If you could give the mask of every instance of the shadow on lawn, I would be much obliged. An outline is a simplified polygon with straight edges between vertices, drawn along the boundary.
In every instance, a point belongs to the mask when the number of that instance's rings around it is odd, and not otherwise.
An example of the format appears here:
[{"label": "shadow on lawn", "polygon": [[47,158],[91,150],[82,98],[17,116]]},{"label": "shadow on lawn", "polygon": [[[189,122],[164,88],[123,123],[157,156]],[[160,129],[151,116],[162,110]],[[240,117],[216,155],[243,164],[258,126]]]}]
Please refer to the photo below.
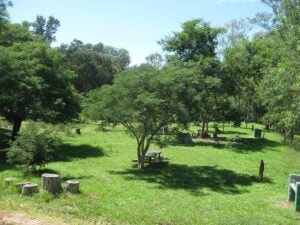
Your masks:
[{"label": "shadow on lawn", "polygon": [[266,139],[242,139],[242,138],[237,141],[237,142],[230,145],[230,146],[235,152],[240,153],[245,153],[261,151],[261,152],[270,151],[277,151],[277,150],[273,148],[279,147],[284,145],[282,143]]},{"label": "shadow on lawn", "polygon": [[[260,181],[258,177],[245,174],[237,173],[231,170],[223,169],[219,169],[215,166],[192,166],[171,164],[159,169],[147,168],[143,170],[133,169],[118,172],[114,171],[111,171],[112,174],[122,175],[129,180],[142,180],[151,183],[158,183],[159,188],[174,189],[182,189],[187,190],[196,195],[203,195],[202,189],[207,188],[213,191],[225,194],[240,194],[248,191],[239,186],[249,186]],[[269,178],[265,178],[263,182],[272,183],[272,182]]]},{"label": "shadow on lawn", "polygon": [[0,150],[3,149],[7,148],[9,147],[9,143],[11,136],[11,131],[8,129],[0,128]]},{"label": "shadow on lawn", "polygon": [[53,161],[72,161],[72,160],[88,158],[93,157],[100,157],[104,156],[104,153],[102,148],[98,147],[94,147],[90,145],[76,145],[76,146],[68,144],[62,144],[56,151],[56,153],[53,159]]},{"label": "shadow on lawn", "polygon": [[245,132],[235,131],[226,131],[225,129],[224,133],[222,130],[221,135],[224,134],[237,135],[235,136],[242,135],[247,135],[248,134],[249,136],[249,133]]},{"label": "shadow on lawn", "polygon": [[230,149],[238,153],[246,153],[257,152],[262,151],[260,152],[271,151],[278,151],[274,148],[278,147],[283,146],[283,144],[279,142],[267,139],[244,138],[235,138],[231,139],[229,138],[219,137],[225,140],[215,140],[212,138],[200,139],[202,138],[195,139],[194,138],[192,143],[186,144],[179,143],[176,139],[171,139],[163,141],[165,145],[175,146],[196,147],[194,146],[205,147],[212,147],[218,149],[222,149],[226,148],[230,150]]},{"label": "shadow on lawn", "polygon": [[16,168],[15,167],[15,166],[6,162],[6,151],[0,151],[0,172],[10,169]]}]

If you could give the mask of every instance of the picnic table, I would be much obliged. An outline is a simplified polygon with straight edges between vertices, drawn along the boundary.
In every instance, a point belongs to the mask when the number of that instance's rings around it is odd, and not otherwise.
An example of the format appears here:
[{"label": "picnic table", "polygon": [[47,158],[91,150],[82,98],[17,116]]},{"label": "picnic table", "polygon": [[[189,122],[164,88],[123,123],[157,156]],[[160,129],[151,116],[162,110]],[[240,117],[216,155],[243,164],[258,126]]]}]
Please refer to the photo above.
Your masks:
[{"label": "picnic table", "polygon": [[151,162],[160,161],[162,159],[160,155],[161,153],[161,152],[156,150],[152,150],[152,151],[147,152],[145,156],[145,161],[151,163]]},{"label": "picnic table", "polygon": [[[150,150],[152,151],[148,151],[145,155],[145,157],[144,162],[147,163],[151,164],[152,163],[160,163],[164,162],[168,160],[167,157],[161,156],[161,151],[155,150]],[[132,161],[134,162],[138,162],[138,160],[136,159],[134,160]]]}]

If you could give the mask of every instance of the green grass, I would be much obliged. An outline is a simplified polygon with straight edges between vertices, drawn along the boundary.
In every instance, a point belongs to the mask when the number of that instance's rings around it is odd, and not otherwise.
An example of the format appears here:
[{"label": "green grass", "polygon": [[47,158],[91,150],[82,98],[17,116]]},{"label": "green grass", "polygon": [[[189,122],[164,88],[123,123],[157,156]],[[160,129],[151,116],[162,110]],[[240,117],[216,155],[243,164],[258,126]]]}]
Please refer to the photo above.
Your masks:
[{"label": "green grass", "polygon": [[[282,144],[281,139],[276,133],[265,133],[265,140],[254,142],[237,143],[222,141],[218,142],[196,140],[190,147],[171,142],[169,146],[162,150],[162,154],[170,159],[169,165],[158,168],[148,168],[143,171],[137,170],[131,160],[136,158],[135,140],[126,134],[123,129],[119,127],[105,132],[100,131],[96,125],[81,125],[82,135],[63,136],[64,143],[59,150],[60,154],[53,162],[47,165],[47,170],[59,173],[63,180],[76,179],[80,181],[81,193],[77,195],[71,195],[64,193],[58,196],[52,196],[43,192],[31,197],[23,197],[12,189],[5,189],[1,181],[0,190],[0,207],[8,209],[28,212],[41,215],[46,214],[53,217],[63,218],[76,224],[92,223],[133,224],[233,224],[300,224],[300,214],[295,212],[291,203],[287,203],[287,178],[289,173],[300,173],[300,153]],[[0,179],[7,177],[15,177],[20,181],[27,180],[41,184],[40,177],[25,178],[22,174],[22,168],[6,164],[2,158],[0,168]],[[245,137],[251,137],[251,129],[239,128],[233,128],[226,126],[225,133],[220,135],[230,138]],[[257,177],[260,159],[265,160],[265,182],[260,183]],[[155,145],[151,149],[158,149]]]}]

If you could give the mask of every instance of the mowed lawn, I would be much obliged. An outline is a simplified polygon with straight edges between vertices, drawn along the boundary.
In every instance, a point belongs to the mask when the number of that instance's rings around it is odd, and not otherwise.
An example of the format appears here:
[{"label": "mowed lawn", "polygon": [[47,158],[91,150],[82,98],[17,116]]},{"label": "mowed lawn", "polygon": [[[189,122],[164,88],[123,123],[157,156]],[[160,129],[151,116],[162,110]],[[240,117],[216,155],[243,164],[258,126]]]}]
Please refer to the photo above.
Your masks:
[{"label": "mowed lawn", "polygon": [[[164,225],[181,224],[300,224],[300,213],[296,213],[291,203],[287,203],[288,173],[300,173],[300,153],[282,144],[281,139],[276,133],[265,133],[265,140],[252,143],[239,144],[231,142],[218,142],[195,140],[193,145],[189,146],[178,145],[174,142],[162,150],[162,154],[170,159],[169,165],[161,168],[148,168],[143,171],[136,169],[132,160],[136,158],[136,148],[135,139],[131,138],[120,126],[106,132],[100,131],[97,125],[80,125],[82,135],[63,135],[63,144],[55,161],[47,165],[48,170],[60,174],[63,180],[75,179],[80,181],[81,193],[77,195],[63,193],[58,196],[52,196],[43,192],[31,197],[25,197],[17,193],[14,188],[6,189],[1,181],[0,208],[21,211],[63,219],[73,224],[159,224]],[[1,159],[0,174],[1,180],[7,177],[13,177],[20,181],[30,181],[41,185],[40,176],[28,178],[23,176],[24,169],[8,165]],[[226,125],[224,134],[219,136],[236,137],[252,137],[252,129],[238,128],[232,128]],[[261,184],[258,179],[259,162],[262,158],[265,162],[265,181]],[[154,144],[150,149],[159,149]]]}]

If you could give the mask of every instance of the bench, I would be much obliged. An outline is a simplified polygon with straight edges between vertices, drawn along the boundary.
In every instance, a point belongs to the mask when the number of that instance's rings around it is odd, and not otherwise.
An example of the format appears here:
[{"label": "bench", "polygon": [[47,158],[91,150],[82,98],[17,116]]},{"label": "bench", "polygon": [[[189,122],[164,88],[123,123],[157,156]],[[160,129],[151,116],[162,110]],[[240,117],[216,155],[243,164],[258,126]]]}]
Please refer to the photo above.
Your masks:
[{"label": "bench", "polygon": [[288,192],[288,200],[290,201],[294,201],[294,206],[296,211],[300,211],[300,175],[298,174],[291,174],[289,175]]}]

